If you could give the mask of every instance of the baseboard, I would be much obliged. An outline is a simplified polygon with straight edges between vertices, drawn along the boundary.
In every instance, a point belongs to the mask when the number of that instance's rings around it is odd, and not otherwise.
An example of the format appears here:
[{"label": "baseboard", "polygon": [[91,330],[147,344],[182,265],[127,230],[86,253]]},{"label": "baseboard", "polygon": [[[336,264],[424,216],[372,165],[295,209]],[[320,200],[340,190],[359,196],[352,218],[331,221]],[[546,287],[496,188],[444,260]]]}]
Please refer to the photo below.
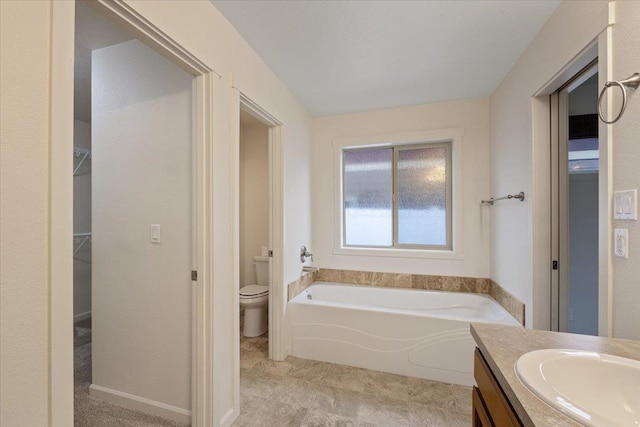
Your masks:
[{"label": "baseboard", "polygon": [[127,393],[92,384],[88,387],[90,396],[96,398],[120,405],[124,407],[160,417],[177,422],[187,424],[191,424],[191,411],[141,397]]},{"label": "baseboard", "polygon": [[220,426],[223,427],[230,427],[237,419],[239,417],[240,411],[239,409],[232,408],[223,416],[220,422]]},{"label": "baseboard", "polygon": [[90,318],[92,313],[90,309],[89,311],[83,312],[84,313],[75,314],[73,319],[74,323]]}]

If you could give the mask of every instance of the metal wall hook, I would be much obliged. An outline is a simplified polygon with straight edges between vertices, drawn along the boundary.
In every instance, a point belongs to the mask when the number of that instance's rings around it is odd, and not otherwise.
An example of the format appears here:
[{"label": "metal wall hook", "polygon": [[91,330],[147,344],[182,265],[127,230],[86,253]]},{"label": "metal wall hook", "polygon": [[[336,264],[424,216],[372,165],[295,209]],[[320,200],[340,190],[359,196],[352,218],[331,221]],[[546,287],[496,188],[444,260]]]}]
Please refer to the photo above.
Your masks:
[{"label": "metal wall hook", "polygon": [[[623,115],[627,105],[627,96],[626,87],[636,90],[640,85],[640,73],[634,73],[633,75],[626,79],[618,81],[607,81],[599,95],[598,102],[598,114],[600,119],[607,124],[612,124],[617,122]],[[616,86],[620,88],[622,93],[622,106],[620,112],[613,120],[609,121],[605,119],[602,113],[601,104],[602,100],[607,89]]]}]

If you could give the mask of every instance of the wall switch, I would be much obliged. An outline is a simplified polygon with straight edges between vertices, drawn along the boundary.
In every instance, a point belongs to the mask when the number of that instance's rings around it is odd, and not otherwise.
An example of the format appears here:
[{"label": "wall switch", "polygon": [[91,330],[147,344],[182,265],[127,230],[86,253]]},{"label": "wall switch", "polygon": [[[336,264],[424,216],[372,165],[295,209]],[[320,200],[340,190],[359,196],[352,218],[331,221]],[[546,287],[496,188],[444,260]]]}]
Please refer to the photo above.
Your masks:
[{"label": "wall switch", "polygon": [[632,190],[618,191],[614,192],[614,219],[624,219],[637,220],[637,190]]},{"label": "wall switch", "polygon": [[614,229],[614,252],[615,256],[624,258],[628,260],[628,229]]},{"label": "wall switch", "polygon": [[158,245],[161,241],[161,232],[160,225],[158,224],[151,224],[150,227],[150,239],[151,243],[158,243]]}]

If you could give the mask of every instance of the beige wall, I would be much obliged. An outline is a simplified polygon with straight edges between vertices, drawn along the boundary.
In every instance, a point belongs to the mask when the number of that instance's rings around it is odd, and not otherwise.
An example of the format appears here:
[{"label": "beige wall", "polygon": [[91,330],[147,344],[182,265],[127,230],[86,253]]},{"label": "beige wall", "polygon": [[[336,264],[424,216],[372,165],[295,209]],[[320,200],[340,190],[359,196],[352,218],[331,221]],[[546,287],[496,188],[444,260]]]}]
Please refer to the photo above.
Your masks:
[{"label": "beige wall", "polygon": [[[51,41],[52,3],[46,1],[28,2],[2,2],[1,26],[2,30],[2,232],[2,386],[2,425],[48,425],[49,330],[49,212],[49,105],[50,82],[49,65]],[[233,420],[233,343],[238,334],[233,328],[234,296],[232,289],[233,266],[232,165],[232,86],[237,88],[283,123],[284,163],[284,284],[293,281],[300,272],[299,247],[311,243],[311,185],[313,122],[307,111],[210,2],[152,2],[131,0],[126,3],[165,34],[178,41],[216,71],[222,78],[213,82],[213,194],[216,211],[212,222],[216,237],[212,250],[214,293],[214,365],[215,423]],[[69,376],[65,393],[72,394],[72,380]]]},{"label": "beige wall", "polygon": [[[96,386],[104,393],[122,392],[187,411],[191,411],[191,269],[192,155],[191,76],[136,39],[92,52],[92,130],[93,162],[92,377],[91,394]],[[161,225],[161,243],[151,243],[150,224]]]},{"label": "beige wall", "polygon": [[[629,229],[629,259],[614,258],[613,265],[613,336],[640,340],[640,311],[638,307],[640,300],[640,222],[615,220],[614,227]],[[622,119],[613,126],[613,182],[614,190],[640,189],[640,111],[640,93],[630,90],[628,107]],[[640,1],[618,1],[616,5],[616,23],[613,28],[613,71],[615,79],[623,79],[640,70]]]},{"label": "beige wall", "polygon": [[268,246],[269,240],[269,183],[268,160],[268,130],[266,126],[254,125],[256,126],[242,126],[240,130],[240,279],[240,286],[257,283],[252,257],[261,254],[262,245]]},{"label": "beige wall", "polygon": [[[502,193],[515,186],[531,193],[535,166],[532,160],[532,96],[542,88],[607,26],[607,1],[580,2],[566,1],[561,4],[513,67],[491,97],[491,188],[494,193]],[[492,278],[527,304],[527,324],[531,325],[534,310],[532,297],[534,284],[531,279],[533,273],[531,238],[534,227],[532,207],[530,200],[523,206],[509,204],[493,211],[492,250]],[[616,220],[613,227],[629,228],[629,260],[613,258],[613,336],[640,340],[640,313],[637,309],[640,293],[637,279],[640,275],[640,226],[638,222]],[[640,188],[639,155],[640,124],[636,119],[640,114],[640,96],[631,92],[627,111],[621,121],[613,125],[613,190]],[[640,71],[640,2],[632,1],[615,1],[615,23],[612,28],[613,51],[612,56],[614,78],[621,79]]]},{"label": "beige wall", "polygon": [[533,314],[536,309],[533,305],[533,287],[539,285],[533,283],[534,270],[533,261],[534,206],[532,201],[534,197],[533,177],[536,172],[533,155],[532,97],[594,40],[606,26],[608,5],[607,1],[579,2],[566,1],[561,3],[491,96],[491,193],[498,195],[509,194],[515,191],[524,191],[527,197],[524,203],[503,203],[492,209],[491,258],[491,278],[526,304],[526,324],[536,326],[533,322]]},{"label": "beige wall", "polygon": [[49,308],[48,292],[49,258],[48,242],[49,224],[49,94],[50,2],[15,2],[1,1],[0,6],[0,105],[2,120],[0,133],[0,300],[0,426],[44,426],[48,424],[49,412],[49,332],[48,328]]},{"label": "beige wall", "polygon": [[[480,206],[480,200],[489,196],[489,98],[478,99],[325,117],[319,117],[315,119],[314,186],[313,196],[314,218],[314,245],[311,249],[315,258],[315,265],[324,268],[387,272],[482,277],[489,277],[489,238],[490,228],[488,208]],[[334,229],[340,227],[335,218],[334,179],[334,149],[332,143],[337,138],[355,137],[417,131],[428,131],[463,127],[464,133],[461,165],[457,165],[462,171],[462,205],[457,208],[462,210],[463,259],[442,259],[387,257],[346,255],[334,253]]]},{"label": "beige wall", "polygon": [[[74,308],[74,321],[90,316],[91,308],[91,241],[86,241],[74,258],[73,266],[74,298],[73,304]],[[91,232],[91,192],[92,176],[90,172],[91,159],[87,158],[78,171],[83,173],[74,177],[73,212],[73,233],[80,233]],[[77,119],[74,122],[74,146],[91,150],[91,124]],[[74,165],[78,164],[80,159],[76,158]],[[74,248],[79,247],[79,243],[74,243]]]}]

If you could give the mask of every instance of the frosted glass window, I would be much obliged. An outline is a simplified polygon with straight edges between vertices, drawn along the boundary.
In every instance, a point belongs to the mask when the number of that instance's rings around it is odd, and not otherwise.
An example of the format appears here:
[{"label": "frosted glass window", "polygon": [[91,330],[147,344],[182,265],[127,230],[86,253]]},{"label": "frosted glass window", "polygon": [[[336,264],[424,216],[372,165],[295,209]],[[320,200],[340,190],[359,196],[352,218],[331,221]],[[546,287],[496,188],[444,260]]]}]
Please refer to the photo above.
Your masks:
[{"label": "frosted glass window", "polygon": [[355,246],[391,246],[393,242],[392,230],[393,218],[392,212],[393,202],[393,148],[372,148],[344,151],[344,214],[345,244]]},{"label": "frosted glass window", "polygon": [[451,142],[444,143],[403,145],[343,150],[343,242],[345,246],[414,248],[423,249],[451,249]]},{"label": "frosted glass window", "polygon": [[448,159],[447,146],[432,147],[399,149],[397,159],[398,174],[397,185],[398,214],[397,227],[399,245],[413,245],[446,246],[447,242],[448,217],[447,210],[447,179]]}]

